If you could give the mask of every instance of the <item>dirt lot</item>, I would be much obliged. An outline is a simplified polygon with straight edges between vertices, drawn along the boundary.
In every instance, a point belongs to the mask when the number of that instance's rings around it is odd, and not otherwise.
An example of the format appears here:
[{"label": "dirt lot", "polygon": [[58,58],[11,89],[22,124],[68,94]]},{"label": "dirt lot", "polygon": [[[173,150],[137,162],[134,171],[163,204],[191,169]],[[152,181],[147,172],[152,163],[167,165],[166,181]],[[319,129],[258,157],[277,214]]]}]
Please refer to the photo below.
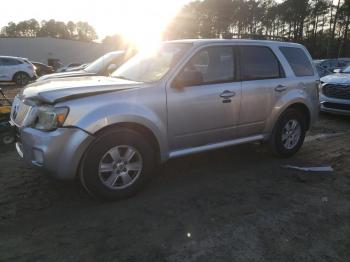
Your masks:
[{"label": "dirt lot", "polygon": [[[349,118],[323,115],[320,120],[310,133],[301,152],[291,159],[277,159],[268,154],[264,148],[257,144],[250,144],[169,161],[145,190],[133,198],[113,203],[103,203],[90,199],[77,184],[57,182],[29,168],[19,159],[12,148],[3,149],[0,156],[0,261],[202,261],[350,261],[350,153]],[[331,165],[336,170],[331,173],[305,173],[281,168],[282,164],[313,165]]]}]

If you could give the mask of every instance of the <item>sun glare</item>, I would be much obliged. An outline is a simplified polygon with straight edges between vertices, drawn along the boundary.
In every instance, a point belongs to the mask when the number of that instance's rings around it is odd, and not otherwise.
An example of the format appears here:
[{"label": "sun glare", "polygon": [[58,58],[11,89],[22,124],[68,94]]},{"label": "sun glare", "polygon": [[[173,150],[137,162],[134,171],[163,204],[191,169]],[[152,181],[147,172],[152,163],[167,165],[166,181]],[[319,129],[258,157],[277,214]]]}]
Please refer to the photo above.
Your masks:
[{"label": "sun glare", "polygon": [[152,52],[152,50],[156,49],[161,41],[161,35],[163,30],[163,26],[156,21],[149,20],[143,24],[141,29],[139,24],[131,22],[124,28],[122,30],[121,34],[125,37],[126,41],[133,43],[140,51],[145,52]]},{"label": "sun glare", "polygon": [[[122,9],[122,13],[118,14],[118,21],[122,23],[118,25],[118,33],[125,37],[126,41],[131,41],[140,51],[150,51],[158,46],[161,40],[162,33],[168,24],[180,9],[183,1],[170,0],[136,1],[131,1],[129,5],[124,5]],[[109,28],[109,32],[113,30],[113,28]],[[115,28],[115,24],[110,25]]]}]

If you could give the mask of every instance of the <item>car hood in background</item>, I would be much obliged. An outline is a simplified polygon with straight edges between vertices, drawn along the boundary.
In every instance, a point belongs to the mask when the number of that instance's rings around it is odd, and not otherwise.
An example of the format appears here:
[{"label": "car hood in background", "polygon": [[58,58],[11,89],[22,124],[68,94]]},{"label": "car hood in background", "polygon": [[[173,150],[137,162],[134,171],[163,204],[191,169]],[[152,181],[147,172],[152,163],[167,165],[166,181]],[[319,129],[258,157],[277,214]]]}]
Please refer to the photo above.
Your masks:
[{"label": "car hood in background", "polygon": [[78,71],[64,72],[60,73],[56,73],[45,75],[37,79],[37,82],[45,80],[53,79],[57,78],[74,77],[86,76],[90,76],[97,75],[94,73],[90,73],[83,70],[80,70]]},{"label": "car hood in background", "polygon": [[338,73],[337,74],[333,74],[325,76],[320,79],[322,82],[336,84],[350,84],[350,74]]},{"label": "car hood in background", "polygon": [[23,91],[22,95],[23,99],[42,102],[52,104],[59,102],[93,95],[103,93],[118,91],[140,87],[144,85],[143,83],[136,82],[109,77],[95,76],[86,76],[88,77],[66,78],[60,78],[35,82],[27,86]]}]

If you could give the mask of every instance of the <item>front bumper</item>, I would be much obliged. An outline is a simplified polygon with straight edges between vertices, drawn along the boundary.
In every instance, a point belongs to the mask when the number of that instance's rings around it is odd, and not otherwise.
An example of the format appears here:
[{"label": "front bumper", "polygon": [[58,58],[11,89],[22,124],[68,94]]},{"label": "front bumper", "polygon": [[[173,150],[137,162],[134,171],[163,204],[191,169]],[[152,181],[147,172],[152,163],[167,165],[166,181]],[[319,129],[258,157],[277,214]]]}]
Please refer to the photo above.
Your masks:
[{"label": "front bumper", "polygon": [[31,128],[23,128],[18,131],[18,141],[16,144],[16,148],[19,155],[30,165],[37,167],[51,175],[55,178],[62,180],[71,180],[75,178],[78,170],[80,161],[89,144],[93,141],[94,137],[83,131],[77,128],[58,128],[57,130],[50,132],[45,132]]},{"label": "front bumper", "polygon": [[341,99],[331,98],[326,96],[321,93],[320,96],[320,110],[323,112],[338,114],[343,115],[350,115],[350,100],[345,99]]}]

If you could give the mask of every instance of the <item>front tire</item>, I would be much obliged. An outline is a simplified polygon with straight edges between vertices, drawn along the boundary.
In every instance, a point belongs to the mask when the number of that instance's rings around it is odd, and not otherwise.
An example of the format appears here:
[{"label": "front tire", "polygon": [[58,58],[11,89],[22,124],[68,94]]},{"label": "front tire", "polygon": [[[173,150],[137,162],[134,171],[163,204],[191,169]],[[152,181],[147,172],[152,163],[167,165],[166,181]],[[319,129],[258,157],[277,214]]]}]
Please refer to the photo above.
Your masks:
[{"label": "front tire", "polygon": [[303,144],[305,137],[307,129],[307,125],[305,116],[299,111],[291,108],[286,110],[281,116],[278,121],[273,131],[270,141],[270,146],[274,154],[281,157],[288,157],[292,156],[297,153]]},{"label": "front tire", "polygon": [[6,133],[0,134],[0,143],[3,145],[9,145],[15,142],[15,135],[14,137],[13,133],[9,132],[4,132]]},{"label": "front tire", "polygon": [[88,149],[82,161],[80,168],[80,179],[83,186],[92,196],[109,200],[116,200],[131,196],[137,192],[149,181],[153,174],[156,161],[155,151],[149,142],[140,134],[133,130],[125,128],[119,128],[114,130],[110,130],[101,134]]}]

